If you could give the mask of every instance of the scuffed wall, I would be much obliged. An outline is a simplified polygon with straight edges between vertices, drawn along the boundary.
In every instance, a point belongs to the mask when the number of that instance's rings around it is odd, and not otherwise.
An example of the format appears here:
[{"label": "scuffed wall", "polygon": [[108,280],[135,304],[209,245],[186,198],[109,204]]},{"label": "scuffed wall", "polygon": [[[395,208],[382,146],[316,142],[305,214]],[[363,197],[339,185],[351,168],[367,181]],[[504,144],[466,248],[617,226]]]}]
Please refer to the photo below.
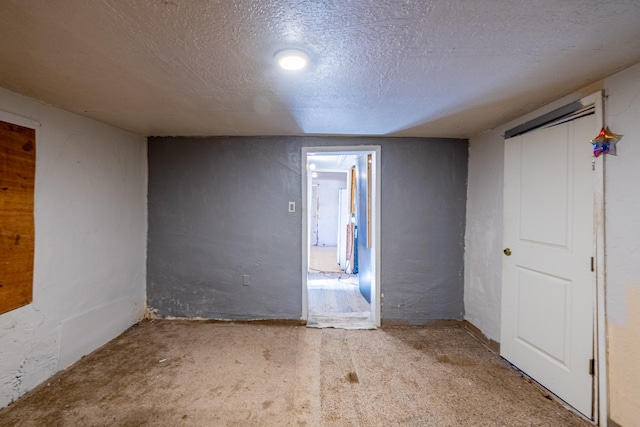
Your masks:
[{"label": "scuffed wall", "polygon": [[[300,319],[302,313],[301,254],[301,208],[295,213],[287,213],[288,200],[301,204],[301,146],[381,145],[381,288],[384,295],[381,318],[409,324],[421,324],[440,319],[461,319],[463,314],[463,246],[466,188],[467,142],[463,140],[382,138],[286,137],[221,137],[217,138],[149,138],[148,302],[162,316],[199,317],[225,319],[245,319],[266,318]],[[243,286],[244,275],[250,276],[250,286]]]},{"label": "scuffed wall", "polygon": [[[262,318],[299,319],[301,310],[301,216],[300,146],[293,140],[281,141],[259,138],[149,138],[149,158],[148,304],[163,316],[194,317],[225,319],[249,319]],[[297,208],[295,213],[288,212],[288,201],[295,201]],[[243,285],[246,275],[250,285]]]},{"label": "scuffed wall", "polygon": [[468,143],[453,144],[449,141],[440,142],[432,139],[410,139],[395,144],[383,145],[381,173],[382,181],[381,210],[382,280],[384,296],[381,317],[385,320],[420,324],[439,319],[460,319],[464,316],[463,295],[465,210],[467,185]]},{"label": "scuffed wall", "polygon": [[606,302],[608,333],[609,399],[610,405],[609,418],[622,426],[640,426],[640,214],[640,192],[636,189],[640,179],[640,90],[640,63],[605,80],[605,108],[606,124],[615,132],[625,136],[617,145],[618,156],[605,156],[606,258]]},{"label": "scuffed wall", "polygon": [[490,340],[499,341],[500,337],[501,272],[502,252],[502,231],[503,169],[504,153],[502,128],[470,139],[468,171],[469,175],[465,243],[465,274],[464,287],[465,319],[480,329]]},{"label": "scuffed wall", "polygon": [[146,168],[146,146],[144,138],[43,104],[0,88],[0,110],[41,123],[37,132],[35,200],[35,239],[34,294],[33,303],[0,316],[0,407],[5,406],[54,374],[113,338],[142,317],[145,305]]}]

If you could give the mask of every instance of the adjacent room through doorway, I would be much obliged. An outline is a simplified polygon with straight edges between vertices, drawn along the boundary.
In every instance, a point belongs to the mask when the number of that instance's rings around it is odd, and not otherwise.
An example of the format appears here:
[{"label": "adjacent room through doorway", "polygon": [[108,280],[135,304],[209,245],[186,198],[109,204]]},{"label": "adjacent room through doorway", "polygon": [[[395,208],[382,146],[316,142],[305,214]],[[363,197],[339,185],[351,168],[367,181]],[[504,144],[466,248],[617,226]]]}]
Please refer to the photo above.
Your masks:
[{"label": "adjacent room through doorway", "polygon": [[303,236],[307,240],[303,243],[305,266],[304,289],[307,311],[307,325],[311,327],[332,327],[350,329],[370,329],[378,326],[377,315],[379,311],[377,295],[371,296],[378,287],[374,278],[376,253],[373,243],[375,234],[373,221],[375,216],[372,211],[375,189],[373,184],[375,151],[330,150],[314,152],[303,153],[306,171],[303,187],[307,202],[306,224]]}]

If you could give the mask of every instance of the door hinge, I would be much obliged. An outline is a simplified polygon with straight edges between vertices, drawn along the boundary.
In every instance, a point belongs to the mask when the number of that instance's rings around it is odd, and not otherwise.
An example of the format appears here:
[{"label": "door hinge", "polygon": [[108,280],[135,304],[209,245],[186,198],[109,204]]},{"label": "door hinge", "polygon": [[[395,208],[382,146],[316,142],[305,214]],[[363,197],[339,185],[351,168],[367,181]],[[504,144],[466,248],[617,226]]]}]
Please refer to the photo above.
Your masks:
[{"label": "door hinge", "polygon": [[594,257],[591,257],[591,262],[590,260],[591,264],[590,264],[591,266],[591,272],[594,272],[595,270],[595,266]]},{"label": "door hinge", "polygon": [[595,359],[590,359],[589,362],[589,375],[594,376],[595,374]]}]

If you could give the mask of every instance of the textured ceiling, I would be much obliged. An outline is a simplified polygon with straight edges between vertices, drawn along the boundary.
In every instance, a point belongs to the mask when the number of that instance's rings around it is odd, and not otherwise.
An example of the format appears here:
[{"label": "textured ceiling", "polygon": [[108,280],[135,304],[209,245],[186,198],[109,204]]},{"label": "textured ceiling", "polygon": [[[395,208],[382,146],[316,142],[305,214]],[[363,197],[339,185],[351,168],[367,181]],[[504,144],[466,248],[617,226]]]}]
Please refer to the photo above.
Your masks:
[{"label": "textured ceiling", "polygon": [[[281,0],[89,0],[0,0],[0,86],[41,100],[45,102],[144,135],[289,135],[322,134],[467,137],[495,126],[640,61],[640,4],[639,0]],[[312,57],[310,66],[298,75],[278,71],[272,58],[276,51],[292,47],[303,49]]]}]

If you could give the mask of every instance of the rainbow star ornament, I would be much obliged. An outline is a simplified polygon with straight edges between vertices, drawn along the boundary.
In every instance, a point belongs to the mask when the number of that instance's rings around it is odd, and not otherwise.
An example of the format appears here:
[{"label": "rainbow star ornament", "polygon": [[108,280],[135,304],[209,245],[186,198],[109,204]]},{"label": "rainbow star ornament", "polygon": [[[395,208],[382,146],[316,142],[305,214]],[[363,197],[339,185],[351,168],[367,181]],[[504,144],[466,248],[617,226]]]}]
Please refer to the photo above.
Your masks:
[{"label": "rainbow star ornament", "polygon": [[602,154],[609,154],[616,155],[616,144],[624,136],[611,132],[608,127],[603,127],[598,135],[593,139],[591,139],[591,143],[593,144],[594,156],[598,157]]}]

